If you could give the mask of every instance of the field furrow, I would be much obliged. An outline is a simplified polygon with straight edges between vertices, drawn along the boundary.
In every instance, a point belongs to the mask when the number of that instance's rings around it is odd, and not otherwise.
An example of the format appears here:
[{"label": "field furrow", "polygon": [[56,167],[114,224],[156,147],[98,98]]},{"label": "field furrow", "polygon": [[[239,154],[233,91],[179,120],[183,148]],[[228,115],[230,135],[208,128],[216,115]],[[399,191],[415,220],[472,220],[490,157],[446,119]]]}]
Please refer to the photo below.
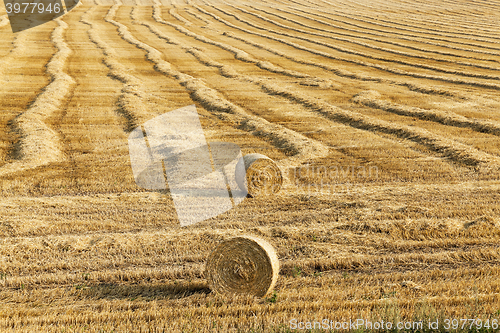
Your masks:
[{"label": "field furrow", "polygon": [[[265,80],[261,77],[241,75],[231,66],[225,65],[210,58],[200,50],[189,46],[182,46],[182,49],[195,56],[199,62],[208,66],[219,68],[221,75],[232,78],[236,78],[243,82],[247,81],[255,84],[269,94],[283,96],[293,103],[301,99],[300,94],[296,95],[297,87],[286,86],[288,93],[283,95],[283,90],[276,90],[276,87],[286,83],[278,81],[277,77],[270,85],[270,81]],[[212,42],[206,38],[197,35],[177,25],[163,21],[155,15],[155,20],[172,26],[177,30],[187,35],[195,38],[209,44],[218,46],[237,54],[236,58],[242,61],[259,64],[254,60],[233,47],[224,44]],[[152,27],[148,24],[142,23],[144,25],[148,26],[154,34],[172,44],[179,45],[179,42],[170,38],[158,31],[158,29]],[[358,128],[355,124],[354,127],[349,121],[341,122],[347,126]],[[280,71],[273,68],[270,71],[274,73],[279,73],[284,74]],[[327,136],[328,130],[323,128],[325,138]],[[309,107],[312,105],[305,102],[305,107]],[[300,113],[296,112],[296,117],[299,117]],[[293,76],[291,73],[285,73],[288,75]],[[354,132],[351,136],[357,136]],[[361,142],[355,142],[355,144],[361,144]],[[316,109],[312,107],[313,113]],[[269,70],[265,66],[263,69]],[[343,112],[349,113],[348,110]],[[262,66],[257,66],[261,68]]]},{"label": "field furrow", "polygon": [[[432,45],[447,50],[463,51],[468,53],[477,54],[484,54],[496,57],[482,58],[478,58],[473,56],[459,55],[466,58],[498,62],[498,52],[493,52],[487,51],[481,48],[474,49],[461,47],[454,45],[446,40],[441,40],[449,43],[440,43],[432,42],[428,39],[420,39],[416,36],[386,30],[376,29],[368,25],[364,25],[346,21],[336,18],[332,15],[323,15],[324,11],[320,11],[316,8],[307,10],[303,8],[289,5],[288,10],[274,6],[272,8],[281,12],[288,13],[314,21],[330,27],[357,34],[369,35],[380,37],[385,37],[386,42],[392,40],[402,40],[425,45]],[[418,50],[425,52],[452,56],[456,55],[455,53],[440,51],[442,50],[432,50],[419,47]],[[290,11],[292,9],[297,12]],[[436,38],[432,40],[440,40]]]},{"label": "field furrow", "polygon": [[[284,82],[275,82],[269,83],[257,78],[253,78],[239,74],[234,68],[217,62],[211,59],[198,50],[194,50],[187,46],[181,47],[194,55],[199,61],[208,66],[220,68],[222,73],[229,73],[228,76],[238,78],[241,80],[253,82],[269,93],[282,96],[292,101],[299,102],[312,109],[317,110],[331,119],[342,119],[344,123],[357,128],[380,130],[387,133],[398,133],[405,138],[409,137],[418,142],[429,145],[433,149],[452,157],[455,161],[462,161],[467,164],[471,163],[476,165],[488,159],[488,171],[497,160],[497,158],[483,152],[477,151],[473,148],[448,140],[425,131],[417,132],[407,127],[402,126],[398,124],[392,124],[378,120],[335,107],[319,99],[314,100],[306,98],[295,89],[289,86],[282,88]],[[171,24],[178,30],[185,30],[184,28]],[[472,155],[466,156],[472,151]],[[160,21],[161,17],[156,19]]]},{"label": "field furrow", "polygon": [[57,51],[47,65],[47,73],[52,80],[36,98],[27,110],[13,119],[10,126],[11,130],[17,134],[19,138],[11,155],[15,156],[15,160],[5,165],[0,168],[0,176],[4,176],[13,173],[46,165],[63,161],[65,157],[63,153],[58,133],[48,126],[45,122],[48,118],[61,107],[70,93],[74,85],[75,81],[70,76],[65,73],[64,69],[67,59],[71,52],[66,43],[63,36],[67,24],[59,20],[57,26],[50,37]]},{"label": "field furrow", "polygon": [[[396,34],[410,37],[421,38],[425,40],[433,40],[445,42],[449,45],[455,44],[475,47],[479,50],[475,52],[480,52],[485,49],[494,50],[499,50],[500,48],[490,44],[483,45],[481,44],[472,43],[469,41],[475,39],[466,38],[465,41],[458,37],[444,38],[438,37],[437,36],[447,37],[437,33],[429,33],[416,30],[402,28],[383,23],[368,16],[363,16],[364,18],[357,16],[352,17],[341,12],[331,9],[335,7],[328,3],[328,10],[316,7],[305,7],[321,13],[325,13],[347,24],[362,28],[385,33],[394,33]],[[292,1],[296,5],[303,6],[304,3]],[[386,20],[385,22],[391,22]]]},{"label": "field furrow", "polygon": [[[305,64],[324,69],[338,76],[363,81],[384,82],[405,86],[411,90],[423,93],[424,94],[432,94],[444,96],[455,96],[457,93],[435,87],[431,88],[415,83],[409,83],[406,81],[396,81],[392,79],[390,80],[372,76],[356,74],[333,66],[328,65],[323,62],[312,62],[310,57],[305,57],[301,58],[290,55],[290,52],[279,51],[278,49],[269,47],[268,45],[257,43],[228,31],[224,31],[224,35],[244,42],[245,43],[256,47],[260,49],[268,51],[273,54],[293,61],[298,64]],[[251,31],[237,27],[217,16],[214,16],[216,20],[223,23],[227,27],[231,27],[244,32],[252,34]],[[208,15],[214,15],[210,13],[204,12]],[[278,41],[282,41],[278,39],[270,38]],[[203,8],[199,10],[203,12]]]},{"label": "field furrow", "polygon": [[[39,33],[42,37],[47,38],[47,42],[37,43],[35,38],[26,32],[21,32],[16,35],[11,37],[10,42],[11,46],[7,50],[8,53],[0,59],[0,107],[3,110],[1,119],[0,162],[0,166],[5,164],[17,156],[15,154],[18,149],[16,143],[19,139],[19,133],[16,132],[14,119],[21,114],[26,107],[31,104],[36,97],[47,84],[49,79],[46,75],[45,67],[55,51],[49,48],[53,45],[50,42],[50,31],[47,30]],[[36,54],[30,54],[29,50],[36,50]],[[9,41],[8,37],[5,41]]]},{"label": "field furrow", "polygon": [[[421,78],[456,84],[462,84],[482,88],[486,88],[494,90],[500,90],[500,86],[499,84],[460,79],[452,77],[441,76],[433,75],[422,72],[410,72],[406,70],[376,63],[370,63],[356,59],[352,59],[339,56],[319,50],[307,47],[297,43],[286,40],[282,38],[260,33],[255,31],[251,31],[243,28],[238,29],[244,29],[244,32],[249,33],[285,44],[291,46],[296,49],[300,50],[326,58],[338,61],[375,69],[397,75],[417,78]],[[260,30],[264,30],[275,33],[279,36],[283,36],[292,35],[285,33],[279,33],[269,29],[258,26],[245,20],[245,23]],[[237,16],[219,8],[212,7],[213,9],[235,18],[239,21],[242,20]],[[335,48],[335,47],[327,43],[311,41],[313,43],[319,45],[326,46],[330,48]],[[198,10],[201,7],[195,6]],[[238,28],[234,24],[233,27]],[[299,39],[304,40],[304,38],[300,38]]]},{"label": "field furrow", "polygon": [[[293,34],[268,28],[252,23],[242,17],[235,14],[224,13],[235,17],[240,21],[260,30],[263,30],[283,36],[290,37],[326,47],[338,51],[342,54],[347,54],[354,55],[369,59],[399,64],[411,67],[415,67],[441,73],[458,75],[459,76],[479,78],[493,80],[499,80],[500,77],[486,74],[479,74],[454,70],[450,70],[442,68],[392,58],[380,57],[366,53],[343,47],[341,47],[315,39]],[[274,20],[269,19],[263,16],[241,8],[236,9],[246,14],[254,16],[266,22],[270,23],[286,30],[287,31],[295,31],[303,34],[307,34],[320,37],[327,37],[327,38],[360,45],[373,49],[376,49],[400,55],[408,56],[408,53],[377,47],[364,43],[356,42],[352,40],[324,35],[319,33],[309,32],[278,23]],[[416,58],[431,59],[423,56]],[[489,68],[485,68],[491,71],[497,69]],[[460,64],[456,62],[452,62],[455,64]]]},{"label": "field furrow", "polygon": [[398,46],[403,50],[408,48],[422,52],[428,52],[428,50],[409,47],[405,45],[392,42],[386,42],[379,39],[369,38],[364,37],[364,39],[374,41],[372,42],[381,43],[381,46],[376,46],[379,44],[367,43],[360,41],[354,40],[351,38],[357,36],[347,35],[348,39],[336,37],[339,33],[335,32],[333,36],[314,32],[319,31],[330,33],[332,33],[332,31],[311,26],[302,22],[293,19],[289,17],[277,14],[271,11],[253,6],[249,7],[261,13],[265,13],[271,16],[271,21],[273,21],[273,17],[295,25],[310,29],[310,31],[295,28],[290,26],[279,24],[288,30],[325,37],[350,44],[359,45],[367,48],[381,51],[384,53],[388,53],[407,56],[406,57],[421,59],[425,59],[431,62],[436,61],[470,67],[493,70],[494,71],[499,69],[497,67],[485,66],[478,63],[464,62],[453,60],[442,59],[434,57],[430,57],[418,54],[414,52],[409,53],[396,49],[391,49],[383,46],[386,44]]},{"label": "field furrow", "polygon": [[[48,195],[62,191],[69,193],[85,193],[90,194],[96,191],[96,181],[99,185],[99,191],[112,190],[112,188],[127,186],[133,181],[127,169],[118,165],[123,164],[128,164],[127,136],[124,130],[128,124],[116,111],[116,106],[121,86],[108,76],[108,69],[103,62],[104,58],[102,52],[90,39],[89,35],[96,32],[85,22],[95,15],[95,7],[91,8],[80,6],[64,17],[65,22],[69,25],[66,34],[66,39],[68,46],[72,51],[66,66],[68,74],[75,78],[76,85],[65,108],[61,110],[51,118],[51,124],[60,134],[67,160],[60,168],[55,168],[58,172],[57,177],[47,175],[39,180],[44,186],[43,192]],[[119,179],[120,186],[116,184]],[[106,175],[105,171],[111,173]]]},{"label": "field furrow", "polygon": [[153,47],[133,37],[126,26],[114,20],[107,19],[107,21],[118,27],[119,34],[124,40],[137,47],[146,51],[148,60],[155,64],[155,69],[163,74],[176,78],[190,93],[192,98],[201,104],[205,109],[225,114],[230,120],[241,128],[247,130],[255,135],[263,136],[292,156],[288,161],[281,161],[284,167],[298,162],[302,159],[307,159],[316,156],[322,156],[328,151],[321,144],[295,132],[287,129],[279,125],[273,124],[261,118],[249,114],[242,108],[225,99],[215,90],[205,85],[201,80],[172,68],[171,64],[162,59],[161,53]]},{"label": "field furrow", "polygon": [[[238,35],[238,36],[226,31],[224,34],[237,39],[266,50],[291,60],[297,63],[303,63],[310,64],[314,66],[322,68],[342,77],[349,77],[355,79],[371,81],[380,81],[384,80],[393,83],[405,86],[411,90],[420,92],[426,94],[432,94],[448,96],[455,96],[456,94],[447,90],[435,87],[431,87],[415,83],[415,80],[411,82],[400,80],[395,81],[394,78],[388,79],[382,79],[379,77],[364,75],[360,75],[359,72],[355,74],[351,72],[347,72],[337,66],[331,66],[324,63],[326,62],[319,59],[315,62],[311,62],[311,57],[294,57],[291,52],[282,52],[278,51],[274,48],[258,43],[253,42]],[[260,36],[263,35],[236,26],[211,13],[205,11],[206,14],[212,16],[217,20],[228,26],[249,34]],[[281,39],[270,36],[263,36],[264,38],[277,41],[281,44],[285,44],[300,49],[305,49],[297,44],[284,41]],[[205,10],[198,7],[198,9],[203,12]]]},{"label": "field furrow", "polygon": [[359,94],[352,100],[357,103],[391,112],[402,115],[416,117],[421,119],[435,121],[447,125],[461,127],[468,127],[479,132],[488,133],[495,135],[500,135],[500,123],[495,122],[472,119],[450,112],[435,110],[430,110],[391,103],[380,99],[381,95],[375,91],[370,91]]},{"label": "field furrow", "polygon": [[[432,13],[428,18],[420,17],[413,14],[410,17],[414,23],[420,23],[420,25],[414,25],[414,27],[433,29],[444,32],[469,36],[484,37],[498,37],[498,29],[483,28],[486,27],[495,27],[495,25],[476,24],[477,22],[468,19],[474,16],[462,17],[458,23],[454,18],[461,16],[459,12],[461,6],[453,6],[453,8],[447,11],[452,15],[447,15],[442,10],[436,11],[432,11],[432,8],[440,8],[437,6],[427,5],[426,9],[430,9]],[[380,13],[380,9],[388,7],[384,4],[373,2],[371,6],[362,5],[362,7],[369,8]],[[399,5],[400,10],[408,10],[408,3]],[[484,5],[480,6],[475,6],[476,9],[485,9]],[[472,25],[463,24],[467,22],[472,22]],[[471,35],[471,31],[476,31],[477,33]],[[382,16],[388,18],[384,13]],[[482,12],[483,16],[486,13]],[[431,18],[436,17],[436,20]]]},{"label": "field furrow", "polygon": [[[272,73],[276,73],[295,78],[309,79],[321,85],[328,87],[333,85],[334,83],[329,80],[316,77],[303,72],[286,69],[271,63],[268,61],[262,61],[255,58],[244,51],[235,47],[225,43],[217,42],[178,25],[164,20],[159,16],[157,8],[153,14],[156,22],[157,22],[169,25],[185,35],[193,38],[206,44],[212,45],[234,54],[235,59],[248,63],[254,64],[261,69],[265,70]],[[231,74],[234,73],[232,68],[221,63],[218,63],[208,60],[206,65],[221,68],[221,73],[226,76],[231,77]],[[180,43],[174,40],[149,24],[141,23],[149,27],[152,32],[169,43],[179,45]],[[203,62],[200,58],[204,56],[197,56],[202,52],[189,46],[180,46]],[[246,76],[244,79],[250,80]]]},{"label": "field furrow", "polygon": [[[391,39],[397,39],[412,41],[412,39],[401,37],[393,37],[389,39],[386,35],[373,33],[368,31],[355,31],[347,29],[340,29],[339,25],[327,22],[317,18],[312,18],[308,16],[279,8],[273,7],[273,10],[302,18],[320,25],[319,27],[315,25],[307,24],[283,15],[279,15],[272,11],[267,11],[260,8],[258,10],[280,18],[300,26],[308,28],[314,31],[321,31],[352,38],[357,38],[395,46],[404,49],[408,49],[424,53],[431,53],[456,58],[474,59],[476,63],[466,62],[455,62],[461,65],[495,70],[499,67],[492,67],[481,65],[480,61],[494,62],[498,64],[498,60],[492,59],[486,59],[455,53],[436,50],[430,50],[427,48],[414,46],[409,44],[405,44],[392,41]],[[431,59],[442,62],[448,62],[451,60],[425,57],[415,53],[397,52],[394,54],[401,54],[422,59]],[[340,31],[351,31],[357,33],[357,34],[342,32]],[[377,38],[368,37],[365,35],[370,35],[377,36]],[[329,27],[328,29],[322,28],[321,26],[325,26]],[[362,45],[367,45],[367,43],[363,43]],[[391,49],[387,52],[393,52]],[[252,8],[257,9],[257,8],[252,6]],[[307,12],[298,10],[300,12]],[[378,49],[384,50],[380,48],[374,48]]]},{"label": "field furrow", "polygon": [[[198,47],[187,44],[183,44],[176,39],[168,36],[155,27],[150,24],[142,22],[141,24],[147,26],[152,33],[171,44],[180,46],[183,51],[193,55],[202,65],[218,68],[221,76],[239,80],[241,83],[250,82],[254,84],[270,96],[277,96],[267,84],[269,78],[265,79],[264,76],[258,76],[254,75],[250,76],[239,73],[235,68],[240,66],[244,63],[254,63],[258,68],[263,69],[270,73],[275,73],[298,78],[308,77],[306,74],[284,70],[282,68],[269,64],[263,64],[244,52],[230,45],[213,41],[205,37],[196,34],[178,25],[164,21],[159,15],[157,10],[153,14],[155,21],[172,26],[173,28],[187,36],[189,36],[206,44],[213,45],[235,54],[235,58],[241,62],[235,62],[234,66],[228,65],[215,61]],[[296,119],[303,119],[304,122],[311,121],[310,116],[299,109],[293,112]],[[338,123],[329,128],[325,126],[321,131],[324,133],[324,137],[328,137],[330,132],[338,131]],[[283,76],[278,76],[273,79],[274,84],[283,84]],[[372,138],[381,145],[388,144],[375,136]],[[357,137],[359,134],[351,130],[350,137]],[[295,98],[286,98],[291,102],[290,107],[295,103]],[[316,83],[328,83],[314,77],[314,79]],[[363,142],[359,141],[354,141],[356,145],[363,146]],[[249,72],[247,66],[243,66],[242,70]],[[296,91],[298,87],[290,88],[289,86],[289,90]],[[354,154],[359,157],[363,155],[358,152]],[[278,114],[277,117],[283,117],[283,115]],[[348,127],[344,130],[349,132]],[[217,54],[221,55],[217,50]]]},{"label": "field furrow", "polygon": [[[126,123],[126,130],[130,131],[144,122],[149,119],[151,115],[148,110],[143,101],[147,95],[140,80],[134,76],[130,74],[128,69],[124,65],[119,62],[116,52],[105,43],[99,36],[97,31],[87,18],[83,18],[82,22],[86,24],[90,25],[89,36],[90,40],[100,48],[105,56],[104,63],[109,69],[110,76],[121,82],[123,86],[118,102],[119,111],[124,118]],[[116,13],[117,7],[111,7],[104,19],[108,22],[111,22]]]},{"label": "field furrow", "polygon": [[[402,23],[397,20],[393,20],[378,18],[374,19],[369,16],[363,15],[358,11],[349,11],[357,14],[352,14],[350,15],[367,18],[386,23],[390,24],[402,30],[415,31],[431,31],[426,33],[439,35],[441,36],[458,38],[463,39],[468,39],[476,41],[481,41],[496,44],[499,42],[495,41],[491,41],[484,38],[486,36],[478,34],[467,32],[461,32],[461,33],[442,29],[443,25],[440,21],[440,27],[435,30],[427,27],[428,26],[424,24],[420,25],[411,24],[407,22]],[[377,9],[372,6],[367,6],[372,8],[376,13]],[[332,4],[330,1],[324,1],[327,3]],[[495,39],[493,36],[491,39]],[[453,36],[458,35],[460,36]]]},{"label": "field furrow", "polygon": [[[281,51],[275,48],[272,48],[263,44],[253,42],[238,35],[229,32],[225,32],[225,36],[238,40],[284,58],[291,60],[298,64],[304,64],[320,68],[332,73],[336,76],[362,81],[386,83],[400,85],[406,87],[410,90],[426,94],[453,97],[458,97],[456,92],[435,87],[430,88],[427,86],[416,83],[410,83],[406,81],[398,81],[391,79],[384,79],[373,76],[362,75],[340,69],[336,67],[319,62],[314,62],[306,58],[301,58],[289,55],[289,53]],[[458,96],[460,98],[465,98],[461,96]]]}]

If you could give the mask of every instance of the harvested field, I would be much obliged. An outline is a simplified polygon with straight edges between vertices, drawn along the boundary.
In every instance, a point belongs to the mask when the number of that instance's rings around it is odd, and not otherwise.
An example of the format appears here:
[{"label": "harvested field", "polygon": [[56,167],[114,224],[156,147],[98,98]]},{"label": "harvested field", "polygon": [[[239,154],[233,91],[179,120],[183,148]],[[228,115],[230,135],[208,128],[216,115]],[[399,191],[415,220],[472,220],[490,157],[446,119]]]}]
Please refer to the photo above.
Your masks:
[{"label": "harvested field", "polygon": [[[84,0],[68,14],[38,27],[12,34],[4,5],[0,7],[0,332],[294,332],[292,322],[368,320],[389,322],[428,321],[467,318],[500,322],[500,25],[500,1],[298,0]],[[187,227],[180,226],[169,190],[143,190],[134,182],[127,140],[132,129],[157,116],[195,103],[207,140],[237,143],[244,154],[263,154],[274,160],[283,172],[283,187],[277,195],[249,197],[227,213]],[[245,234],[262,238],[275,247],[280,263],[275,292],[263,298],[221,295],[211,292],[205,279],[205,261],[220,241]]]}]

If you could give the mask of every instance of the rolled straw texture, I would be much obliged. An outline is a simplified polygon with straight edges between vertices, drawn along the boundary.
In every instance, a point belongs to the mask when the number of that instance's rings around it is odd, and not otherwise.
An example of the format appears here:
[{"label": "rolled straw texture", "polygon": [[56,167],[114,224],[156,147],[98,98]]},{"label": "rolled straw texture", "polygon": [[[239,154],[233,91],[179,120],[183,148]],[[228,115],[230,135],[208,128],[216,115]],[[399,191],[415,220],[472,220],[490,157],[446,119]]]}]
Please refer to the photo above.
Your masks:
[{"label": "rolled straw texture", "polygon": [[[247,191],[250,196],[255,197],[261,195],[269,195],[274,194],[280,191],[283,183],[283,178],[281,170],[273,160],[263,154],[247,154],[238,162],[236,176],[236,180],[240,188]],[[246,171],[243,175],[241,171],[243,163]]]},{"label": "rolled straw texture", "polygon": [[262,297],[271,292],[277,280],[279,271],[279,263],[277,255],[272,245],[265,241],[259,238],[251,236],[239,236],[224,241],[217,246],[210,255],[207,261],[205,273],[209,286],[214,292],[224,294],[247,294],[259,297]]}]

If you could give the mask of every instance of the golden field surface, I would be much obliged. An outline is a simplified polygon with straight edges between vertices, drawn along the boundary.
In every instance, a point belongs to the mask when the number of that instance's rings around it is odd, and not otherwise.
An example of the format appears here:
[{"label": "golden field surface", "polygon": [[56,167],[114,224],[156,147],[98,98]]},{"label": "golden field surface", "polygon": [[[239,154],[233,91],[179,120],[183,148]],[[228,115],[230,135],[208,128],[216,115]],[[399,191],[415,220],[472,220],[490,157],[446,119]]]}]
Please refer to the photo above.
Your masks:
[{"label": "golden field surface", "polygon": [[[366,319],[392,321],[462,318],[500,319],[500,25],[500,1],[420,0],[260,0],[256,1],[168,0],[87,0],[59,19],[13,35],[2,4],[0,12],[0,332],[287,332],[292,318],[298,321]],[[236,208],[208,221],[181,228],[169,192],[139,189],[132,175],[127,138],[133,128],[156,116],[194,103],[197,107],[207,140],[237,143],[245,154],[262,153],[277,161],[287,179],[278,195],[248,198]],[[218,295],[210,291],[203,274],[207,256],[221,240],[247,233],[267,240],[276,248],[281,266],[275,293],[263,298]]]}]

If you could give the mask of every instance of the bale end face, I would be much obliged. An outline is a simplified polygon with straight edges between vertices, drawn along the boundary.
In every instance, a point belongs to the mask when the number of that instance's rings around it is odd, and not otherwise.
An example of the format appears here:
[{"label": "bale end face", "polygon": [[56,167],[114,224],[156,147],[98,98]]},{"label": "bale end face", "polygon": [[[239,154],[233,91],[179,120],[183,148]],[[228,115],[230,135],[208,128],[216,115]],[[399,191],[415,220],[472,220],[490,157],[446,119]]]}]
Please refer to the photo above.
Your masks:
[{"label": "bale end face", "polygon": [[205,273],[210,289],[218,293],[225,294],[244,294],[262,297],[271,292],[277,280],[279,271],[279,261],[275,250],[269,243],[259,238],[251,236],[240,236],[225,241],[219,244],[210,255],[207,261]]},{"label": "bale end face", "polygon": [[280,191],[283,183],[283,178],[281,170],[273,160],[262,154],[249,154],[241,158],[236,167],[236,180],[241,190],[246,190],[249,195],[253,197],[264,195],[271,195]]}]

